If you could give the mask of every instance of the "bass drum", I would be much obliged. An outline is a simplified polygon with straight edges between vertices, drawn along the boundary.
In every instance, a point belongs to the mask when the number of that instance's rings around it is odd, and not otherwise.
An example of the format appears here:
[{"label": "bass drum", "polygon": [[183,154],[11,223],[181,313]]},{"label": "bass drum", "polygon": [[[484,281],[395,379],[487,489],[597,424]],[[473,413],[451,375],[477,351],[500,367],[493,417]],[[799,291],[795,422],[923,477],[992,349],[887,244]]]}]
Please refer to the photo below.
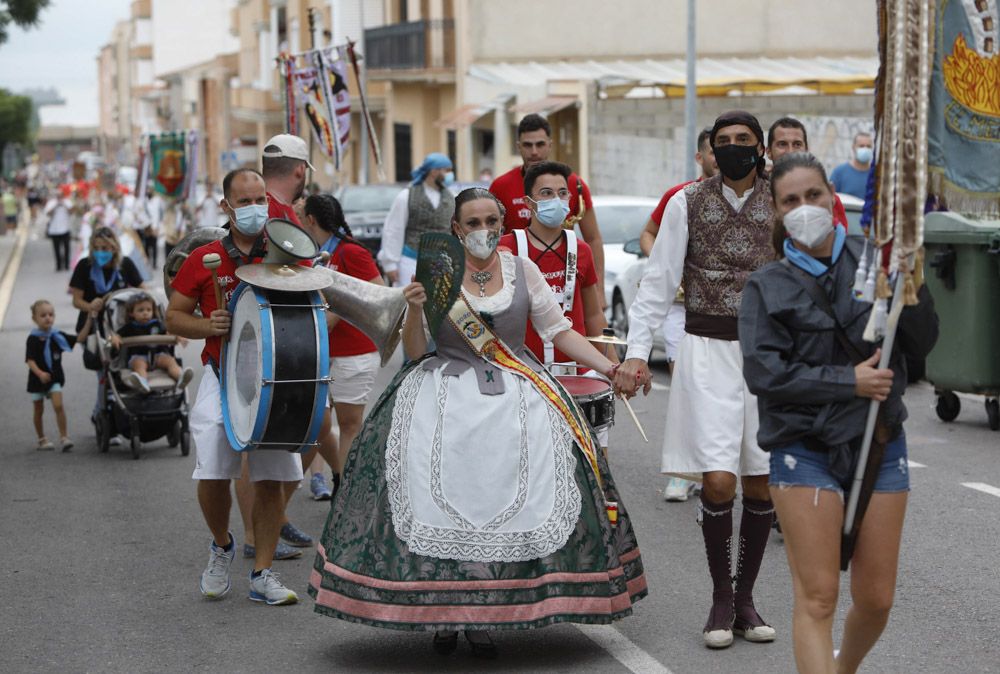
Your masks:
[{"label": "bass drum", "polygon": [[328,341],[325,314],[326,304],[318,291],[294,292],[272,290],[240,283],[227,306],[232,315],[232,327],[228,341],[224,342],[221,357],[221,390],[224,424],[230,444],[237,451],[268,449],[303,451],[316,444],[328,395],[329,375]]}]

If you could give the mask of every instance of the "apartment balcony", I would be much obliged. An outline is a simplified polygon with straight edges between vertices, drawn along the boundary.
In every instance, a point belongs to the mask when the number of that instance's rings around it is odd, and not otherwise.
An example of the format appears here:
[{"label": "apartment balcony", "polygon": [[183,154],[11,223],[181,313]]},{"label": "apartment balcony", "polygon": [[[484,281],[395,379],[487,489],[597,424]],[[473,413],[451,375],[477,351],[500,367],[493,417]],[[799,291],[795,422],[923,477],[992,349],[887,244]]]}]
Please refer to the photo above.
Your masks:
[{"label": "apartment balcony", "polygon": [[365,42],[367,65],[372,77],[378,79],[406,79],[444,81],[454,81],[455,49],[454,20],[450,19],[437,20],[426,20],[388,25],[365,30]]}]

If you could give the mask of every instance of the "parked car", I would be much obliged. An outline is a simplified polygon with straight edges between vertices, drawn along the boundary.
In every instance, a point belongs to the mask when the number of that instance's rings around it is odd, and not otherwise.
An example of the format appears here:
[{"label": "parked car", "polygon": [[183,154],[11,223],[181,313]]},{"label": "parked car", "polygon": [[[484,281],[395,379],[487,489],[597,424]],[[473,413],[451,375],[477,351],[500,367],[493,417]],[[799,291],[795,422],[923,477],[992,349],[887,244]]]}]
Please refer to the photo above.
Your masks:
[{"label": "parked car", "polygon": [[[593,196],[593,205],[604,245],[605,289],[608,323],[623,338],[628,332],[628,309],[637,292],[645,262],[638,245],[638,239],[658,200],[654,198],[633,196]],[[662,335],[657,330],[654,339],[654,347],[661,350],[665,347]],[[624,349],[619,349],[620,356],[624,354]]]},{"label": "parked car", "polygon": [[335,194],[343,209],[346,221],[356,239],[375,253],[380,247],[383,224],[394,200],[401,190],[405,188],[405,184],[381,184],[357,185],[343,185]]}]

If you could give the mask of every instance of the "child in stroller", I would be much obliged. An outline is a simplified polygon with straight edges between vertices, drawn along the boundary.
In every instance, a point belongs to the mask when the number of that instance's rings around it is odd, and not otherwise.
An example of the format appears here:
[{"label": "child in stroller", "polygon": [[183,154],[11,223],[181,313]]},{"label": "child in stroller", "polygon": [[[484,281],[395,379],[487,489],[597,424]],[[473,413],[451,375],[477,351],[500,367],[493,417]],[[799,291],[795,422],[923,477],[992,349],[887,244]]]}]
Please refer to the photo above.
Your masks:
[{"label": "child in stroller", "polygon": [[[158,368],[164,371],[174,380],[176,389],[181,390],[189,384],[193,376],[191,367],[181,368],[174,356],[172,346],[161,344],[152,345],[139,343],[125,344],[125,359],[129,371],[122,375],[122,381],[131,388],[149,394],[151,390],[148,378],[150,369]],[[128,322],[121,326],[110,338],[114,349],[122,349],[123,339],[147,336],[166,335],[166,330],[163,324],[156,316],[156,306],[152,297],[144,293],[138,293],[126,303],[125,309]]]}]

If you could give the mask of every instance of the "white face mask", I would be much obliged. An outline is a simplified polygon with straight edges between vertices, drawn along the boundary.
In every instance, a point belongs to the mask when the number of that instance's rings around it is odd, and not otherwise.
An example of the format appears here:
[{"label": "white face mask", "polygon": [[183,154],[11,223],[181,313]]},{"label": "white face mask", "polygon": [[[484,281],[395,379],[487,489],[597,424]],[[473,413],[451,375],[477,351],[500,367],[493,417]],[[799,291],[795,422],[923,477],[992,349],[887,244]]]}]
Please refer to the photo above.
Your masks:
[{"label": "white face mask", "polygon": [[783,222],[786,229],[793,240],[808,248],[814,248],[824,242],[833,230],[833,216],[831,211],[821,207],[806,204],[795,208],[783,216]]},{"label": "white face mask", "polygon": [[499,231],[494,231],[486,229],[478,229],[464,236],[463,243],[467,251],[476,258],[485,259],[489,258],[497,246],[500,236]]}]

